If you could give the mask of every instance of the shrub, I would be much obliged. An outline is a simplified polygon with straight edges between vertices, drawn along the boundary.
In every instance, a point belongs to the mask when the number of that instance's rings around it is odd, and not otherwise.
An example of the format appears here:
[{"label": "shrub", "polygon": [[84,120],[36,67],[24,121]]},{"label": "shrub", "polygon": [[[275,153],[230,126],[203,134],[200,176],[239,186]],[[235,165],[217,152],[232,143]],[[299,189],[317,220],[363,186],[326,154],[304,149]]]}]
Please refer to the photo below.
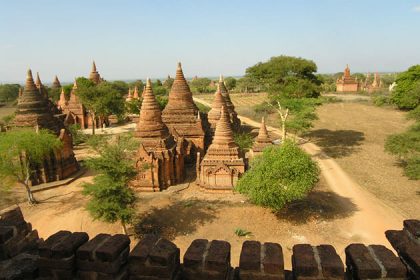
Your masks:
[{"label": "shrub", "polygon": [[78,145],[86,141],[87,137],[86,136],[81,130],[81,128],[79,124],[73,124],[68,127],[71,134],[72,134],[73,140],[74,145]]},{"label": "shrub", "polygon": [[379,107],[383,106],[390,105],[392,104],[391,100],[389,96],[379,95],[378,96],[374,96],[372,99],[374,104],[375,105]]},{"label": "shrub", "polygon": [[207,113],[209,112],[211,108],[203,104],[197,102],[196,104],[200,112]]},{"label": "shrub", "polygon": [[281,146],[274,146],[266,148],[261,156],[258,156],[252,161],[250,170],[244,174],[244,175],[239,181],[236,188],[239,192],[248,196],[252,202],[260,205],[269,207],[273,209],[278,210],[290,202],[304,198],[313,187],[318,180],[320,171],[316,163],[312,160],[310,156],[300,149],[297,144],[287,139]]},{"label": "shrub", "polygon": [[242,152],[245,152],[249,150],[252,146],[253,142],[253,138],[251,134],[249,133],[244,132],[240,132],[238,133],[234,133],[234,140],[235,142],[239,147]]},{"label": "shrub", "polygon": [[394,90],[391,95],[391,101],[399,107],[397,108],[409,110],[413,109],[420,105],[420,65],[416,65],[411,67],[406,71],[399,74],[396,80],[396,86]]}]

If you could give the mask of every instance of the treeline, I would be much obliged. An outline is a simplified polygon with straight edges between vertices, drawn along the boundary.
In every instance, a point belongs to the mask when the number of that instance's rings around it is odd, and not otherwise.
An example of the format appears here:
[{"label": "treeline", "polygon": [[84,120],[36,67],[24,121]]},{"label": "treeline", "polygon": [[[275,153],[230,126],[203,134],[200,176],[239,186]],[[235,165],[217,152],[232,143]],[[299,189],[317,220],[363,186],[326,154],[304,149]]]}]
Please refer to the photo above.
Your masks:
[{"label": "treeline", "polygon": [[385,150],[397,156],[401,165],[404,169],[404,174],[411,179],[420,180],[420,65],[416,65],[411,67],[406,71],[399,74],[396,79],[396,86],[389,98],[390,103],[395,105],[401,110],[408,111],[407,118],[414,120],[415,123],[402,133],[390,135],[387,139],[385,145]]},{"label": "treeline", "polygon": [[0,84],[0,104],[8,103],[12,102],[16,100],[18,96],[20,85],[18,84]]}]

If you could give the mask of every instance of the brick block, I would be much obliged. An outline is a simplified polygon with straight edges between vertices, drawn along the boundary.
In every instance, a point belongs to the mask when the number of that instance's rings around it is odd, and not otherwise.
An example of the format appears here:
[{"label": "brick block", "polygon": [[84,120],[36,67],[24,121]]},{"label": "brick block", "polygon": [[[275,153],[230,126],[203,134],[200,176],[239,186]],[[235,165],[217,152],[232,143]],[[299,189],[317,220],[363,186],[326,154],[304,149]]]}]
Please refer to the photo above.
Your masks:
[{"label": "brick block", "polygon": [[367,247],[370,247],[377,259],[381,264],[386,273],[385,276],[386,278],[401,279],[405,279],[407,272],[405,267],[397,256],[395,256],[393,252],[384,246],[380,245],[371,245]]},{"label": "brick block", "polygon": [[262,261],[263,266],[265,274],[266,273],[280,275],[284,276],[284,261],[282,249],[280,245],[276,243],[270,243],[268,242],[263,244],[264,250],[264,255]]},{"label": "brick block", "polygon": [[13,237],[14,233],[14,231],[13,227],[5,226],[4,227],[0,227],[0,244],[3,244],[8,240]]},{"label": "brick block", "polygon": [[120,234],[118,234],[113,236],[107,240],[96,250],[96,257],[102,261],[106,262],[110,262],[114,260],[119,256],[122,251],[128,247],[130,243],[130,239],[126,235]]},{"label": "brick block", "polygon": [[408,231],[415,239],[419,240],[420,238],[420,220],[416,220],[412,219],[410,220],[404,220],[403,225],[404,225],[404,229]]},{"label": "brick block", "polygon": [[184,261],[183,263],[184,267],[191,268],[193,269],[200,268],[204,262],[204,253],[206,252],[208,244],[208,240],[202,239],[198,239],[193,241],[187,250],[184,256]]},{"label": "brick block", "polygon": [[94,253],[96,249],[108,239],[112,235],[106,234],[99,234],[96,236],[88,242],[79,247],[76,253],[76,255],[78,260],[88,260],[92,261],[96,258]]},{"label": "brick block", "polygon": [[344,279],[344,265],[341,259],[332,245],[321,245],[316,247],[318,252],[322,269],[322,273],[323,277],[330,279]]},{"label": "brick block", "polygon": [[257,241],[245,241],[242,246],[240,257],[239,267],[241,271],[245,271],[249,270],[254,271],[260,271],[261,269],[261,243]]},{"label": "brick block", "polygon": [[293,251],[292,258],[293,273],[295,278],[298,279],[302,277],[317,277],[321,274],[318,268],[318,264],[315,258],[314,252],[312,246],[308,244],[297,244],[299,245],[294,245],[292,251]]},{"label": "brick block", "polygon": [[225,241],[214,240],[210,243],[210,247],[208,249],[207,256],[205,260],[205,269],[210,270],[221,272],[226,272],[230,266],[230,244]]},{"label": "brick block", "polygon": [[352,274],[354,278],[359,279],[378,279],[382,278],[382,273],[381,268],[374,258],[365,245],[361,244],[352,244],[347,246],[345,250],[346,258],[346,263],[348,271]]},{"label": "brick block", "polygon": [[176,245],[169,241],[165,239],[160,239],[155,245],[152,249],[149,254],[150,262],[151,264],[161,266],[166,266],[174,262],[175,258],[178,257],[179,259],[179,250],[176,246]]}]

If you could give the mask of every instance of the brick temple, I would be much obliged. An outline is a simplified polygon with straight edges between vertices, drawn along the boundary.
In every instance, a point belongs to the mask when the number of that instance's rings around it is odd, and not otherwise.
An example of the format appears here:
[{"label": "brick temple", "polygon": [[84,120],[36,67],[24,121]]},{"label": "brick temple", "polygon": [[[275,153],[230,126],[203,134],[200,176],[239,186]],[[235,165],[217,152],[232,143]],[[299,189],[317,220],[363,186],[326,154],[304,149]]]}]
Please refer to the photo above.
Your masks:
[{"label": "brick temple", "polygon": [[61,88],[61,84],[56,74],[53,81],[53,82],[51,86],[52,89],[59,89]]},{"label": "brick temple", "polygon": [[265,122],[265,118],[263,116],[261,123],[261,124],[258,135],[255,140],[253,145],[249,152],[249,156],[251,157],[256,156],[262,154],[263,150],[267,147],[273,144],[272,140],[269,135],[267,129]]},{"label": "brick temple", "polygon": [[185,138],[188,142],[190,147],[188,154],[193,157],[198,152],[203,153],[206,149],[206,129],[208,126],[200,115],[199,111],[193,100],[192,93],[182,71],[181,63],[178,63],[176,74],[172,87],[169,94],[168,102],[162,113],[162,119],[173,135],[178,135]]},{"label": "brick temple", "polygon": [[241,122],[237,116],[234,105],[231,100],[230,97],[228,90],[226,87],[223,76],[221,75],[219,79],[218,86],[217,84],[218,91],[220,91],[225,100],[226,104],[226,107],[229,114],[231,123],[232,123],[232,127],[234,131],[238,131],[240,129],[241,123]]},{"label": "brick temple", "polygon": [[235,185],[239,178],[245,171],[245,162],[240,152],[238,145],[234,142],[231,122],[229,113],[226,107],[222,106],[221,111],[221,115],[216,125],[215,131],[212,143],[209,147],[206,154],[201,159],[201,154],[198,153],[196,166],[197,170],[197,182],[205,191],[233,191]]},{"label": "brick temple", "polygon": [[14,122],[14,127],[24,127],[48,129],[58,137],[63,145],[59,151],[55,152],[49,157],[45,159],[44,163],[40,166],[32,166],[33,170],[31,178],[32,185],[54,181],[63,179],[69,176],[78,170],[79,166],[73,152],[73,143],[71,133],[65,127],[63,121],[52,112],[49,101],[41,89],[42,84],[39,79],[40,89],[36,86],[33,79],[31,70],[28,70],[25,87],[18,99],[16,115]]},{"label": "brick temple", "polygon": [[351,76],[349,66],[347,65],[344,71],[344,72],[343,76],[336,81],[336,91],[339,92],[355,92],[359,91],[359,83],[356,79]]},{"label": "brick temple", "polygon": [[90,80],[95,84],[97,85],[98,84],[103,80],[98,71],[97,70],[96,66],[95,61],[93,61],[92,66],[91,72],[90,72],[89,76],[89,80]]},{"label": "brick temple", "polygon": [[138,173],[130,185],[135,189],[141,191],[159,191],[165,189],[170,186],[183,181],[185,172],[184,167],[184,157],[186,152],[187,144],[182,136],[174,137],[162,120],[160,108],[153,93],[150,79],[147,79],[146,86],[143,96],[139,120],[136,127],[135,137],[140,140],[140,146],[136,155],[136,167]]},{"label": "brick temple", "polygon": [[221,111],[222,107],[227,107],[225,98],[223,97],[220,86],[220,82],[217,86],[217,89],[214,95],[213,103],[212,104],[211,109],[208,113],[208,122],[209,122],[212,134],[213,136],[216,126],[216,125],[219,120],[221,116]]}]

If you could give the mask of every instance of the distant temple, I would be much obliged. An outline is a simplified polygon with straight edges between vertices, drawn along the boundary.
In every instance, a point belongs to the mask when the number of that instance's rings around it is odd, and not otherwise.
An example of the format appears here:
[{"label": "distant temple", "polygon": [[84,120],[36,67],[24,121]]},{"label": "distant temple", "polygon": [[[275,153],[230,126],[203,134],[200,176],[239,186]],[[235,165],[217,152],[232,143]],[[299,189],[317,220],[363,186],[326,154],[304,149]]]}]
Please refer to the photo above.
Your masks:
[{"label": "distant temple", "polygon": [[201,158],[201,153],[198,153],[197,160],[197,182],[205,191],[233,191],[236,184],[240,177],[245,171],[245,162],[240,152],[238,145],[234,142],[232,129],[229,114],[226,108],[222,105],[220,118],[218,121],[216,126],[213,140],[207,151],[203,158]]},{"label": "distant temple", "polygon": [[378,91],[382,89],[382,83],[380,77],[378,73],[375,73],[374,75],[374,79],[372,83],[373,84],[367,85],[367,86],[365,90],[369,92],[367,93],[372,93]]},{"label": "distant temple", "polygon": [[219,79],[218,85],[218,91],[220,91],[225,100],[226,104],[226,108],[229,114],[232,125],[233,130],[237,131],[240,127],[241,126],[241,122],[237,116],[234,105],[231,100],[230,97],[229,93],[226,87],[223,76],[221,75]]},{"label": "distant temple", "polygon": [[252,157],[258,155],[259,155],[263,152],[264,148],[269,147],[267,146],[273,145],[273,143],[268,133],[264,117],[263,117],[261,122],[261,126],[259,130],[258,136],[257,136],[253,145],[249,152],[249,156]]},{"label": "distant temple", "polygon": [[168,128],[162,121],[160,108],[153,93],[150,78],[147,81],[140,112],[140,116],[134,136],[140,140],[140,145],[136,157],[136,169],[139,171],[135,178],[130,184],[134,189],[141,191],[159,191],[184,180],[184,157],[186,150],[186,143],[182,137],[175,138],[170,132]]},{"label": "distant temple", "polygon": [[61,88],[61,84],[57,76],[58,75],[55,75],[51,88],[53,89],[57,89]]},{"label": "distant temple", "polygon": [[193,100],[191,91],[185,78],[181,67],[181,63],[178,63],[175,80],[174,81],[169,94],[168,102],[162,113],[162,121],[166,124],[173,135],[178,135],[185,138],[189,143],[191,149],[188,153],[193,156],[198,152],[202,153],[206,150],[206,145],[205,141],[206,137],[206,128],[208,125],[201,117],[198,109]]},{"label": "distant temple", "polygon": [[38,166],[32,166],[31,183],[34,185],[63,179],[69,176],[78,170],[79,166],[73,152],[73,146],[72,135],[65,127],[63,122],[57,117],[55,117],[49,105],[49,101],[46,97],[42,89],[43,87],[38,75],[37,79],[38,87],[34,83],[31,70],[28,70],[25,87],[18,99],[16,115],[14,122],[14,127],[27,127],[47,129],[54,133],[60,140],[63,144],[62,148],[58,151],[54,152],[51,156],[45,159],[42,165]]},{"label": "distant temple", "polygon": [[355,92],[359,91],[359,83],[356,79],[351,76],[349,66],[347,65],[344,71],[344,75],[336,81],[336,91],[339,92]]},{"label": "distant temple", "polygon": [[97,85],[98,84],[103,81],[103,80],[96,68],[95,60],[94,62],[93,60],[92,67],[91,71],[89,75],[89,80],[90,80]]}]

